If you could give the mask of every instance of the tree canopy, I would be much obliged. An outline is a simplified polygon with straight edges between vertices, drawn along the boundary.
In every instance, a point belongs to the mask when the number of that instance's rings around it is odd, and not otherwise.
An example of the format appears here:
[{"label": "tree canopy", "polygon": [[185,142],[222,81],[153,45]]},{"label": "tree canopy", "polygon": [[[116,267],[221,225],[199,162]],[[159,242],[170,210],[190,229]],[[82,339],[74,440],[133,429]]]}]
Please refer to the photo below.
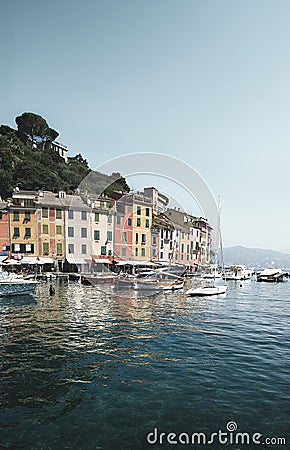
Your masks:
[{"label": "tree canopy", "polygon": [[[18,129],[14,129],[6,125],[0,125],[0,196],[4,199],[10,197],[15,187],[26,190],[35,190],[42,189],[56,192],[60,190],[64,190],[69,193],[74,193],[77,188],[84,185],[83,180],[91,179],[88,175],[95,172],[90,169],[88,162],[80,153],[73,157],[69,157],[67,164],[63,158],[45,143],[55,140],[59,133],[49,127],[45,119],[35,113],[24,113],[15,119]],[[108,175],[98,173],[98,188],[100,193],[104,191],[108,196],[113,191],[129,192],[130,189],[125,180],[119,173]],[[94,176],[94,184],[96,179]]]},{"label": "tree canopy", "polygon": [[17,116],[15,120],[18,128],[18,134],[20,138],[24,139],[28,139],[32,144],[39,141],[41,142],[52,141],[58,137],[59,133],[53,129],[49,127],[49,126],[45,119],[38,115],[34,113],[28,112],[24,112],[21,116]]}]

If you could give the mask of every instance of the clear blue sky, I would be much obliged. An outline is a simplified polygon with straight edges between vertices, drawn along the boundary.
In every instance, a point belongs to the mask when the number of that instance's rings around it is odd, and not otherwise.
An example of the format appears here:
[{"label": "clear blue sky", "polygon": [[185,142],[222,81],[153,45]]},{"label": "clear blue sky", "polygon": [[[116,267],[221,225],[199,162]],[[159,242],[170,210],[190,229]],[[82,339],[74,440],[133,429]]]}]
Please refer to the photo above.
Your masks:
[{"label": "clear blue sky", "polygon": [[13,126],[15,117],[26,110],[43,115],[51,126],[60,132],[59,141],[69,146],[71,156],[81,151],[93,169],[114,157],[133,152],[156,152],[175,156],[188,163],[203,176],[216,198],[220,195],[222,199],[222,219],[224,244],[269,248],[290,252],[289,222],[290,118],[290,6],[289,0],[217,1],[126,0],[108,1],[92,0],[43,2],[35,0],[17,1],[1,3],[1,86],[0,123]]}]

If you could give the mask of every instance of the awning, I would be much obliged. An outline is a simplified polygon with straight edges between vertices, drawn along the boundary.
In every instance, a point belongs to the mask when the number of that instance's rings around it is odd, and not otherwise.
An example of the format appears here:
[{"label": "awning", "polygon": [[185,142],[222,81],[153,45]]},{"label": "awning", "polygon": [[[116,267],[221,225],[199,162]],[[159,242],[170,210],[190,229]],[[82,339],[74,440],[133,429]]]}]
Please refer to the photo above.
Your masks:
[{"label": "awning", "polygon": [[21,265],[21,262],[18,260],[17,260],[12,259],[8,260],[2,263],[5,265]]},{"label": "awning", "polygon": [[70,264],[74,264],[78,265],[82,264],[86,264],[85,260],[83,259],[70,258],[66,258],[66,261]]},{"label": "awning", "polygon": [[37,264],[41,264],[39,260],[35,257],[23,257],[20,261],[21,264],[29,264],[33,265]]},{"label": "awning", "polygon": [[140,261],[130,260],[126,260],[124,261],[116,261],[116,264],[120,266],[128,265],[137,266],[148,266],[152,267],[156,265],[155,263],[148,261]]},{"label": "awning", "polygon": [[2,264],[4,260],[8,258],[8,256],[6,255],[1,255],[0,258],[0,266]]},{"label": "awning", "polygon": [[109,259],[105,258],[93,258],[94,263],[97,264],[112,264],[112,263]]}]

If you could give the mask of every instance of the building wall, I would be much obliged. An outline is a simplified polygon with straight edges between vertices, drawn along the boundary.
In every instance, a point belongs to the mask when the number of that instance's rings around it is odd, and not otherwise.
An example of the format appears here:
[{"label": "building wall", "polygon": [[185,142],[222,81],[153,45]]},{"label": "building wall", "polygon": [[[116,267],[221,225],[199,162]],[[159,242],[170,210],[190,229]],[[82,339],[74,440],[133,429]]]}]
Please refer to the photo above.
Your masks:
[{"label": "building wall", "polygon": [[59,260],[63,259],[65,250],[64,245],[64,211],[60,207],[56,207],[40,205],[42,206],[37,209],[37,214],[38,242],[39,256],[48,256],[55,257]]},{"label": "building wall", "polygon": [[7,251],[5,247],[9,247],[10,243],[9,236],[9,228],[8,211],[6,208],[6,204],[2,206],[0,202],[0,252]]},{"label": "building wall", "polygon": [[134,259],[139,260],[150,260],[151,254],[151,237],[152,215],[152,205],[151,203],[140,200],[134,196],[133,209],[133,242],[132,246],[133,254]]},{"label": "building wall", "polygon": [[36,215],[36,211],[34,207],[29,207],[11,206],[9,210],[10,216],[10,227],[11,249],[11,254],[16,255],[33,256],[37,256],[38,248],[37,236]]},{"label": "building wall", "polygon": [[114,258],[117,260],[133,260],[133,250],[132,246],[133,238],[133,205],[132,201],[127,203],[121,199],[116,203],[115,225],[114,248]]}]

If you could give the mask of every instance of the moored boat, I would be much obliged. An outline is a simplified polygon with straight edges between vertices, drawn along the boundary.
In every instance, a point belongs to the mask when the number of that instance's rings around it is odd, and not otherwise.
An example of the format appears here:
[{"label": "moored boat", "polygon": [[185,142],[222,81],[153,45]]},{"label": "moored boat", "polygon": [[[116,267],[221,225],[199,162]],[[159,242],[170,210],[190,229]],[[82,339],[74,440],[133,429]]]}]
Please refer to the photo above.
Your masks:
[{"label": "moored boat", "polygon": [[38,283],[37,281],[29,279],[25,279],[21,276],[18,276],[14,274],[7,274],[1,271],[0,276],[0,297],[9,296],[33,294]]},{"label": "moored boat", "polygon": [[226,280],[240,281],[247,280],[251,279],[251,278],[253,274],[254,273],[252,269],[247,269],[245,265],[235,265],[230,267],[230,269],[223,274],[223,279]]},{"label": "moored boat", "polygon": [[285,273],[281,270],[283,269],[268,268],[261,271],[263,272],[257,273],[257,281],[260,282],[280,282],[284,281],[287,276],[288,278],[288,273]]},{"label": "moored boat", "polygon": [[191,296],[209,296],[222,294],[226,293],[227,289],[227,285],[217,285],[211,286],[207,285],[209,286],[194,287],[190,288],[186,293],[186,295]]}]

